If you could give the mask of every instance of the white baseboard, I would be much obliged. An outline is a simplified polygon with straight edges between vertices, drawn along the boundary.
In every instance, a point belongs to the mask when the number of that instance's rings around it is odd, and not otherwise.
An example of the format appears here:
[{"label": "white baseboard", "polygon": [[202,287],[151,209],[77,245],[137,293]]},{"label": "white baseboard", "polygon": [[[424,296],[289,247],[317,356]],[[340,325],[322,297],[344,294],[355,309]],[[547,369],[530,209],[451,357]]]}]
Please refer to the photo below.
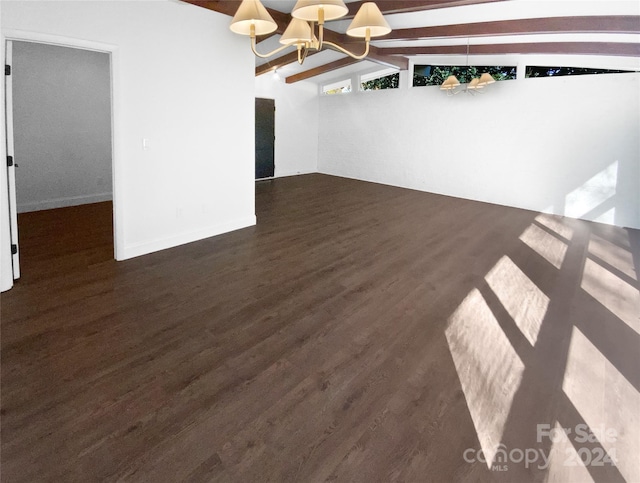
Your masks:
[{"label": "white baseboard", "polygon": [[225,233],[252,226],[256,224],[256,217],[253,215],[247,217],[184,233],[166,238],[158,239],[151,241],[128,245],[124,247],[123,253],[118,253],[118,260],[124,260],[189,243]]},{"label": "white baseboard", "polygon": [[113,196],[111,192],[106,193],[102,193],[59,198],[18,204],[17,209],[18,213],[22,213],[66,207],[75,206],[86,204],[108,201],[112,200]]},{"label": "white baseboard", "polygon": [[318,172],[314,170],[311,170],[307,171],[299,171],[283,172],[279,171],[275,174],[274,178],[278,178],[285,177],[301,175],[317,173]]}]

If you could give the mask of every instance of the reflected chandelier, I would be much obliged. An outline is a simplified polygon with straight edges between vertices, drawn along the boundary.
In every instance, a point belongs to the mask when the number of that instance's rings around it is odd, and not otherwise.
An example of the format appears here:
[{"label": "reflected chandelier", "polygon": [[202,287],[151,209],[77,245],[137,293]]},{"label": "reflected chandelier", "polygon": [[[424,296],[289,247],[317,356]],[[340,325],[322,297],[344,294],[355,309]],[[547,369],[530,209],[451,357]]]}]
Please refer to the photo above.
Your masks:
[{"label": "reflected chandelier", "polygon": [[[259,0],[243,0],[231,22],[230,28],[234,33],[250,36],[252,52],[260,58],[267,58],[291,46],[296,46],[298,53],[298,63],[303,63],[309,51],[320,51],[326,45],[355,59],[363,59],[369,54],[370,38],[386,35],[392,30],[375,3],[371,2],[364,3],[360,8],[346,31],[347,36],[365,39],[365,51],[361,54],[355,54],[333,42],[324,40],[324,22],[344,17],[348,13],[348,9],[343,0],[298,0],[291,13],[292,19],[280,39],[282,46],[266,54],[259,53],[256,49],[256,36],[266,35],[275,31],[279,27]],[[318,26],[318,35],[314,34],[316,22]]]},{"label": "reflected chandelier", "polygon": [[[449,75],[440,87],[440,89],[446,91],[447,95],[454,95],[461,92],[465,92],[473,94],[478,93],[482,89],[488,85],[495,82],[495,80],[489,73],[485,72],[478,78],[473,78],[469,83],[464,90],[456,90],[456,87],[460,86],[461,84],[455,75]],[[466,66],[469,67],[469,40],[467,37],[466,58]]]},{"label": "reflected chandelier", "polygon": [[483,89],[487,85],[495,82],[495,79],[488,73],[484,73],[478,78],[473,78],[464,90],[455,90],[455,88],[461,85],[458,79],[453,75],[448,76],[447,78],[440,87],[441,90],[445,90],[448,95],[454,95],[463,92],[473,93],[480,92],[479,89]]}]

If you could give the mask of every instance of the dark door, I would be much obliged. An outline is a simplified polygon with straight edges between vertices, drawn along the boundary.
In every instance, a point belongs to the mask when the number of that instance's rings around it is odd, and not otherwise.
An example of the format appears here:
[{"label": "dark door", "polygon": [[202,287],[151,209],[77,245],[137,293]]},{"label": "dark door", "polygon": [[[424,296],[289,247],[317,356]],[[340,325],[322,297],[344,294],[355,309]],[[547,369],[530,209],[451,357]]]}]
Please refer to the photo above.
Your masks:
[{"label": "dark door", "polygon": [[274,159],[274,143],[275,137],[274,133],[275,123],[275,105],[273,99],[267,99],[255,98],[255,178],[259,179],[273,177],[275,168]]}]

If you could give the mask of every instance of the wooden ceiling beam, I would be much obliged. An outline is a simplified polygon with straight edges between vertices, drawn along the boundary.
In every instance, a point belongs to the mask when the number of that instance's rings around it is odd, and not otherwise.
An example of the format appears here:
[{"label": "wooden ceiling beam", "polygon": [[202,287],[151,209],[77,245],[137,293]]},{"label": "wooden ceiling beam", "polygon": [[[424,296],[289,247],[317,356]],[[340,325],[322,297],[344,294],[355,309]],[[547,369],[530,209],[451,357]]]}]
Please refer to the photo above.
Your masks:
[{"label": "wooden ceiling beam", "polygon": [[[369,54],[365,60],[367,60],[389,67],[397,68],[401,70],[407,70],[409,61],[406,57],[398,56],[392,56],[385,54],[383,50],[371,45]],[[289,64],[297,62],[297,50],[289,53],[269,61],[256,67],[255,72],[256,77],[263,74],[270,72]],[[307,57],[313,56],[316,52],[310,51]],[[335,69],[331,68],[327,71]]]},{"label": "wooden ceiling beam", "polygon": [[[598,42],[541,42],[535,43],[491,44],[470,46],[469,55],[517,54],[563,54],[623,56],[640,57],[640,44],[632,43]],[[467,55],[467,45],[458,45],[456,46],[434,46],[414,47],[380,48],[381,53],[389,55]]]},{"label": "wooden ceiling beam", "polygon": [[[360,43],[364,44],[364,41],[356,38],[347,36],[346,34],[342,34],[338,32],[326,28],[326,25],[323,29],[324,33],[323,36],[324,40],[336,43],[342,46],[346,44],[353,43]],[[317,33],[317,25],[316,27],[316,35]]]},{"label": "wooden ceiling beam", "polygon": [[345,57],[330,63],[295,74],[286,78],[286,83],[289,84],[297,82],[329,72],[350,65],[354,64],[361,61],[349,57]]},{"label": "wooden ceiling beam", "polygon": [[[383,65],[393,67],[403,70],[408,69],[408,59],[396,56],[390,56],[383,52],[377,47],[370,45],[370,52],[366,59]],[[324,33],[324,40],[336,43],[352,51],[357,54],[364,51],[364,43],[361,39],[356,39],[325,28]],[[297,51],[274,59],[266,64],[256,67],[256,76],[275,70],[275,69],[297,61]],[[312,51],[309,55],[316,53]],[[326,48],[331,49],[328,45]]]},{"label": "wooden ceiling beam", "polygon": [[413,40],[430,38],[492,36],[527,34],[560,33],[640,33],[640,16],[592,16],[590,17],[565,17],[535,18],[448,25],[414,28],[398,29],[385,36],[383,40]]},{"label": "wooden ceiling beam", "polygon": [[402,70],[408,69],[408,58],[397,56],[390,56],[385,54],[371,45],[370,54],[364,59],[360,60],[347,57],[319,66],[297,74],[290,76],[286,78],[286,83],[290,84],[304,80],[354,64],[365,60],[383,65],[387,67],[393,67]]},{"label": "wooden ceiling beam", "polygon": [[395,56],[389,55],[382,49],[371,45],[369,53],[365,60],[368,60],[388,67],[392,67],[397,68],[400,70],[407,70],[409,66],[409,61],[406,57],[402,56]]},{"label": "wooden ceiling beam", "polygon": [[241,3],[241,0],[180,0],[187,3],[207,9],[228,15],[233,16],[237,10]]},{"label": "wooden ceiling beam", "polygon": [[263,64],[256,66],[255,71],[255,77],[275,70],[291,63],[296,62],[298,58],[297,50],[276,58]]},{"label": "wooden ceiling beam", "polygon": [[[478,4],[497,2],[507,0],[374,0],[383,14],[389,14],[413,12],[427,10]],[[350,12],[345,18],[353,17],[364,2],[372,0],[363,0],[347,3]]]},{"label": "wooden ceiling beam", "polygon": [[[241,0],[182,0],[180,1],[228,15],[233,17],[241,3]],[[274,34],[282,34],[291,20],[291,15],[268,8],[267,10],[279,27],[274,33],[259,38],[263,40]]]}]

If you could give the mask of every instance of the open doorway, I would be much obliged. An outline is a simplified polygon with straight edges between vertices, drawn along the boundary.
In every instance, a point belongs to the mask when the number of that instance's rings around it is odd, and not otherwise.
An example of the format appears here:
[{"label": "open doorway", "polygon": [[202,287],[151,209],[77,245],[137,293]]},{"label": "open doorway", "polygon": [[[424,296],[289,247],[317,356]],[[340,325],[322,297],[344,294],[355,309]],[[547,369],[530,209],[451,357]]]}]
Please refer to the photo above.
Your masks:
[{"label": "open doorway", "polygon": [[255,176],[256,180],[273,178],[275,173],[275,101],[271,99],[255,98]]},{"label": "open doorway", "polygon": [[[9,205],[16,222],[12,224],[12,242],[20,246],[14,250],[14,279],[30,269],[39,271],[47,265],[60,267],[60,260],[68,260],[71,253],[80,251],[88,263],[96,263],[105,258],[113,259],[114,251],[113,220],[113,163],[111,79],[111,53],[29,41],[6,41],[11,80],[7,85],[7,120],[8,153],[12,155],[13,163],[9,178],[15,181],[13,202]],[[16,274],[16,263],[20,267]]]}]

